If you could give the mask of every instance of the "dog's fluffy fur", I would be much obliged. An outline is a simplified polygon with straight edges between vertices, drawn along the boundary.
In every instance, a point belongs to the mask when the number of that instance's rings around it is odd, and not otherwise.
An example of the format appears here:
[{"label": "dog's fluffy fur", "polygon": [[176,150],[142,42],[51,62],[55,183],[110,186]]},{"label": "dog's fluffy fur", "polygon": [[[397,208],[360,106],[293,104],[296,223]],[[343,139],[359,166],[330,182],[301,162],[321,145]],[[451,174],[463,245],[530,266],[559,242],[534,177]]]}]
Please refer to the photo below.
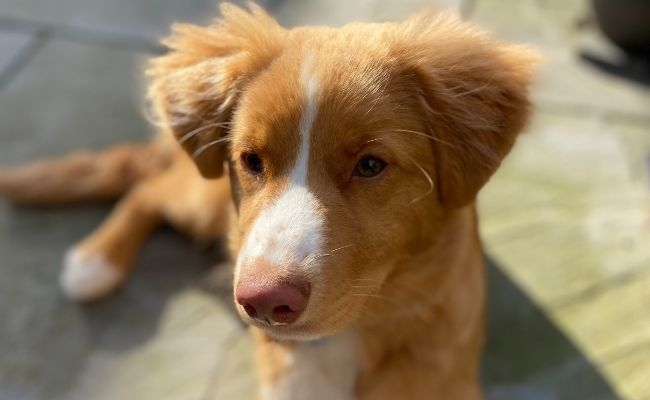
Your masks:
[{"label": "dog's fluffy fur", "polygon": [[[57,204],[114,198],[128,191],[108,220],[67,254],[62,277],[63,288],[71,298],[85,300],[102,296],[121,285],[143,240],[163,220],[197,238],[214,238],[229,232],[239,310],[254,335],[263,399],[478,399],[477,369],[483,340],[484,310],[484,268],[474,203],[476,195],[511,148],[529,116],[528,90],[536,57],[528,49],[499,42],[480,30],[446,15],[421,14],[399,23],[357,23],[334,29],[319,27],[284,29],[255,5],[249,11],[223,4],[222,18],[209,27],[179,25],[165,42],[171,52],[153,60],[148,71],[151,81],[149,97],[164,132],[149,145],[124,147],[93,155],[81,155],[0,172],[0,193],[13,201],[34,204]],[[239,294],[260,282],[272,286],[280,282],[307,288],[298,295],[309,299],[296,321],[276,324],[254,317]],[[371,174],[359,173],[359,161],[369,156],[384,163]]]}]

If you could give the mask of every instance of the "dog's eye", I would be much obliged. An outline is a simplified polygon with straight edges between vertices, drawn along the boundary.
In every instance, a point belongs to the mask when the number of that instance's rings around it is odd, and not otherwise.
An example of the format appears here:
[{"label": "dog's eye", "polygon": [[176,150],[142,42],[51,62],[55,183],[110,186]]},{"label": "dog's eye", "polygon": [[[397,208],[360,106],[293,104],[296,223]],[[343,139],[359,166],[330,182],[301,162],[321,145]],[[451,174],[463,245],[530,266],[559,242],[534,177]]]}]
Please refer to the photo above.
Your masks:
[{"label": "dog's eye", "polygon": [[386,166],[386,162],[385,162],[379,158],[372,156],[365,156],[360,159],[355,168],[354,175],[366,178],[374,177],[383,171]]},{"label": "dog's eye", "polygon": [[262,160],[257,153],[243,153],[241,156],[242,164],[252,173],[257,175],[261,174],[264,170],[264,165]]}]

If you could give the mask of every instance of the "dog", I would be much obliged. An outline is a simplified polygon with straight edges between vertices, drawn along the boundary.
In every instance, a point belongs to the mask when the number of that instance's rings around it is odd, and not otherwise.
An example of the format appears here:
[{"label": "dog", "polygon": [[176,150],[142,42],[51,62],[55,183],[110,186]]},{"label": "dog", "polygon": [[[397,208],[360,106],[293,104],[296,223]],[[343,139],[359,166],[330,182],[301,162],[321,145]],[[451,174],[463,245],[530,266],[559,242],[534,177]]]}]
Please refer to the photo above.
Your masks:
[{"label": "dog", "polygon": [[446,14],[420,14],[397,23],[353,23],[340,28],[308,27],[285,29],[255,4],[244,9],[224,3],[220,19],[210,26],[177,25],[165,43],[170,52],[151,60],[147,73],[151,81],[148,97],[162,133],[146,145],[130,144],[95,154],[85,153],[0,171],[0,194],[17,203],[48,205],[114,199],[126,193],[104,224],[67,253],[60,281],[64,291],[73,300],[91,300],[104,296],[123,284],[142,243],[159,223],[167,222],[193,237],[210,240],[227,234],[234,267],[234,302],[255,340],[261,398],[270,400],[307,399],[318,400],[481,399],[477,376],[485,323],[484,259],[477,229],[476,195],[502,162],[528,121],[531,107],[528,94],[537,61],[536,53],[525,47],[502,43],[480,29]]}]

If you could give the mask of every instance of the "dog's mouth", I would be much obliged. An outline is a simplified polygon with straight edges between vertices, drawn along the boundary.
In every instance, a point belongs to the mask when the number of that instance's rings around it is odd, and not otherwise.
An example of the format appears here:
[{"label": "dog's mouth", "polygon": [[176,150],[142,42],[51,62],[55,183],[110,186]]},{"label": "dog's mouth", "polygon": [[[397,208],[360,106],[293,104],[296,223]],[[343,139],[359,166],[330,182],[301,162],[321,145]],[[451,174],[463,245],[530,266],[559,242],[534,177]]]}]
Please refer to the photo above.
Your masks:
[{"label": "dog's mouth", "polygon": [[250,324],[265,331],[270,336],[278,340],[285,341],[308,341],[320,339],[329,335],[315,330],[308,324],[297,324],[271,325],[255,320]]}]

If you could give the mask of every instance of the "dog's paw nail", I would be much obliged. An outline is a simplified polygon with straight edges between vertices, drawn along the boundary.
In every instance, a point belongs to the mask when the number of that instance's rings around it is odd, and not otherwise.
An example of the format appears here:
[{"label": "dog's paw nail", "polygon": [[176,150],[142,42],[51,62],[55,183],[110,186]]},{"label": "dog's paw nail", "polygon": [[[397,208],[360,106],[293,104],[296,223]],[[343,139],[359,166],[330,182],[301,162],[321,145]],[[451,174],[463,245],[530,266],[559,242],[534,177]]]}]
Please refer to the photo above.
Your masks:
[{"label": "dog's paw nail", "polygon": [[64,293],[68,298],[78,301],[87,301],[99,298],[107,294],[120,285],[123,279],[124,275],[120,268],[111,264],[100,254],[95,254],[85,255],[72,248],[65,256],[62,272],[60,278],[60,283]]}]

